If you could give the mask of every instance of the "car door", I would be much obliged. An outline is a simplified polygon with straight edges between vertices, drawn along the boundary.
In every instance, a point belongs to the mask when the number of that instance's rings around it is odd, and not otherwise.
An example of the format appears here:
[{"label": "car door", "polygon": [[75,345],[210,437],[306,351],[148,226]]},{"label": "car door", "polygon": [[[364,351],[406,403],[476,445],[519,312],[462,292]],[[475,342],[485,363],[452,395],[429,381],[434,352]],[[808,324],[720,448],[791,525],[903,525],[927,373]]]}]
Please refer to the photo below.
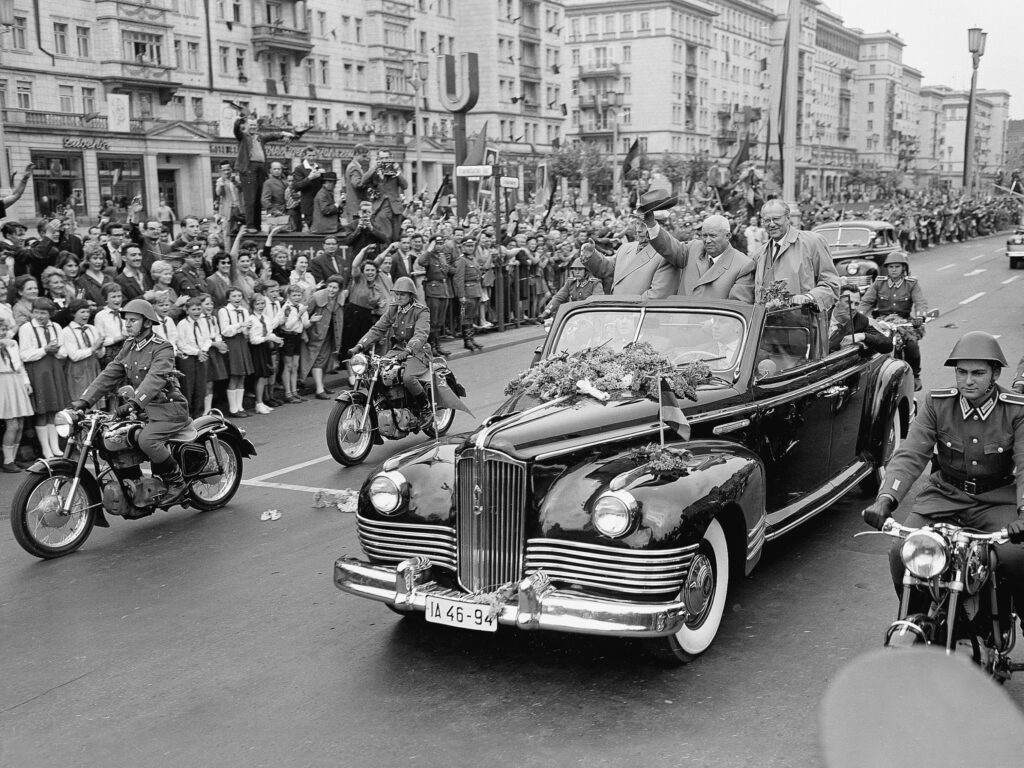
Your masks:
[{"label": "car door", "polygon": [[830,478],[838,478],[861,461],[858,454],[864,412],[866,392],[870,384],[873,356],[864,354],[858,347],[848,347],[828,357],[823,363],[823,375],[828,384],[822,391],[821,398],[830,403],[831,436],[828,463]]}]

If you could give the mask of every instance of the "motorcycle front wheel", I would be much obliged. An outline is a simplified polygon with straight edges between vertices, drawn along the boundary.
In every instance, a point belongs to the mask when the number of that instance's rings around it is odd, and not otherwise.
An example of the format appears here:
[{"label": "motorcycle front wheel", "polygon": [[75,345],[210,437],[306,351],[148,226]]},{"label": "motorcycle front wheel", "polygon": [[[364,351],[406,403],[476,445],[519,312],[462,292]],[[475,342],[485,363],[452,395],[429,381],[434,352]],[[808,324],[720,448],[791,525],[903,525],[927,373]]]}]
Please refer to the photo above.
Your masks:
[{"label": "motorcycle front wheel", "polygon": [[69,515],[63,512],[65,502],[71,493],[74,476],[66,472],[56,472],[52,475],[31,474],[21,484],[12,502],[11,523],[15,539],[25,551],[42,559],[51,559],[67,555],[79,548],[89,536],[93,527],[95,511],[101,501],[81,482],[74,491]]},{"label": "motorcycle front wheel", "polygon": [[455,410],[450,408],[442,408],[436,410],[432,418],[423,425],[422,430],[429,438],[444,436],[450,429],[455,419]]},{"label": "motorcycle front wheel", "polygon": [[219,509],[228,503],[237,491],[241,480],[242,459],[238,447],[231,442],[216,438],[207,443],[207,451],[209,455],[212,447],[217,456],[210,455],[206,467],[211,470],[219,463],[222,471],[218,474],[190,482],[189,493],[191,504],[201,510],[208,511]]},{"label": "motorcycle front wheel", "polygon": [[329,417],[326,432],[327,444],[332,457],[335,461],[346,466],[354,466],[364,461],[372,448],[373,442],[371,429],[360,431],[359,426],[363,421],[365,405],[348,401],[344,401],[335,404]]}]

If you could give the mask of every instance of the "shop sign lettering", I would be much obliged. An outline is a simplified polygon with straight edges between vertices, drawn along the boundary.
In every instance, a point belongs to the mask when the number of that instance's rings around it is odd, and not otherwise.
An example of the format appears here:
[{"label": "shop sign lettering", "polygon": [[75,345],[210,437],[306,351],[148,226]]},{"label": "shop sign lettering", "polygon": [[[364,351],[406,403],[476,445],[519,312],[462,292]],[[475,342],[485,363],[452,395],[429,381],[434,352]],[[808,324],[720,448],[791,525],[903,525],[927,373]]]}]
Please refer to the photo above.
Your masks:
[{"label": "shop sign lettering", "polygon": [[105,151],[111,149],[110,144],[107,140],[99,139],[72,137],[63,137],[63,147],[67,149],[85,149]]}]

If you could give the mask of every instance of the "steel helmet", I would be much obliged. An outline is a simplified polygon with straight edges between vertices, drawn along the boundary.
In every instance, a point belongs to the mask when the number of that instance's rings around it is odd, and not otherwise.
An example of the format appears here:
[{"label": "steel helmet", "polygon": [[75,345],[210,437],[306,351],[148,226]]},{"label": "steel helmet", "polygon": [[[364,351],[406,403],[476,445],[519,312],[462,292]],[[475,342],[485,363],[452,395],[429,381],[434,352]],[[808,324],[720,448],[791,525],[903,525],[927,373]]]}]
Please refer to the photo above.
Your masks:
[{"label": "steel helmet", "polygon": [[416,291],[415,283],[410,277],[402,276],[396,280],[393,286],[393,292],[398,293],[407,293],[415,295]]},{"label": "steel helmet", "polygon": [[577,269],[585,270],[586,269],[581,259],[577,257],[572,262],[569,267],[570,270]]},{"label": "steel helmet", "polygon": [[152,305],[149,301],[142,299],[133,299],[120,309],[121,314],[134,313],[140,315],[154,323],[159,324],[161,321]]},{"label": "steel helmet", "polygon": [[995,337],[985,332],[980,331],[968,332],[958,340],[944,364],[946,366],[954,366],[959,360],[980,360],[992,362],[1004,367],[1008,365],[1004,355]]},{"label": "steel helmet", "polygon": [[889,266],[893,264],[901,264],[908,268],[909,268],[909,262],[908,255],[905,251],[897,250],[889,254],[884,263],[884,266]]}]

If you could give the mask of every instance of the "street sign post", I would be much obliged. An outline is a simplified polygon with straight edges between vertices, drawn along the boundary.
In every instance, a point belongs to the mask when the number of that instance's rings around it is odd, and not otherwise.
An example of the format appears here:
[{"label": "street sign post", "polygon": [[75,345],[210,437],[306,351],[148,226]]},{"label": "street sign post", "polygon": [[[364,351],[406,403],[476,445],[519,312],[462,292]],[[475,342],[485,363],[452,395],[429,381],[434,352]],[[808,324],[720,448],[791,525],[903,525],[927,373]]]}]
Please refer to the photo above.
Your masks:
[{"label": "street sign post", "polygon": [[500,187],[508,189],[520,189],[520,180],[516,177],[501,176],[500,179]]},{"label": "street sign post", "polygon": [[492,166],[488,165],[461,165],[456,167],[456,176],[462,178],[462,177],[479,178],[491,176],[493,172]]}]

